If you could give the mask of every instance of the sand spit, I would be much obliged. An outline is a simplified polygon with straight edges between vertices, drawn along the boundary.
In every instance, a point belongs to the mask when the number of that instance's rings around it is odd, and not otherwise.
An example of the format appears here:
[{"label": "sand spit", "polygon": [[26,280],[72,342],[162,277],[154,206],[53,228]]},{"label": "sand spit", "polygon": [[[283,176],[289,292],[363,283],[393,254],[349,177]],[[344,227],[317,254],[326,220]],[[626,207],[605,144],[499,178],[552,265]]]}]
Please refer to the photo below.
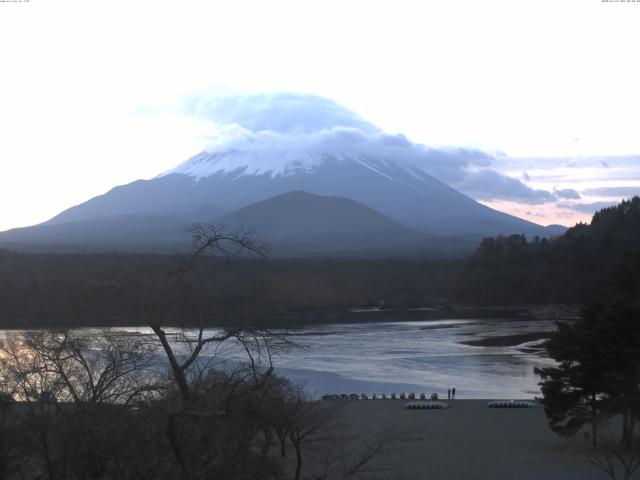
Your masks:
[{"label": "sand spit", "polygon": [[434,410],[406,410],[404,400],[370,400],[344,401],[328,400],[327,404],[340,404],[339,422],[349,434],[367,435],[391,429],[403,431],[389,451],[376,458],[359,478],[375,479],[484,480],[594,480],[604,478],[602,473],[589,464],[585,456],[590,451],[589,443],[582,438],[570,440],[559,437],[549,430],[543,409],[539,404],[533,408],[487,408],[488,400],[457,400],[449,402],[450,408]]}]

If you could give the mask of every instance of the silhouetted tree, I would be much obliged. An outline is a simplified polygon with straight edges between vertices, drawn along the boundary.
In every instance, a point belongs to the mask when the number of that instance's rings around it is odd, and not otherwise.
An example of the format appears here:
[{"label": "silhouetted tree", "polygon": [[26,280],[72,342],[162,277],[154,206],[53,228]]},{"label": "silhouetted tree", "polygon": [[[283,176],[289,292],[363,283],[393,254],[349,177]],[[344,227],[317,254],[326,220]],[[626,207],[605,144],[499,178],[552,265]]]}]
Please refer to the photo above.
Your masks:
[{"label": "silhouetted tree", "polygon": [[636,471],[640,468],[640,441],[636,440],[630,444],[626,444],[622,441],[609,438],[603,438],[597,448],[587,454],[587,458],[590,463],[603,472],[612,480],[631,480]]},{"label": "silhouetted tree", "polygon": [[550,427],[555,432],[564,436],[573,436],[586,424],[591,425],[593,446],[597,444],[597,424],[606,404],[605,394],[610,380],[611,366],[603,363],[604,355],[608,347],[599,338],[602,331],[598,322],[601,307],[594,305],[584,308],[581,320],[572,325],[561,324],[546,343],[546,349],[549,356],[558,362],[558,366],[534,369],[541,378],[540,386],[544,397],[543,403]]},{"label": "silhouetted tree", "polygon": [[640,246],[640,197],[634,197],[615,206],[603,209],[595,213],[590,224],[579,223],[557,238],[528,241],[521,235],[485,239],[465,263],[456,294],[463,300],[479,303],[501,304],[582,303],[596,299],[606,301],[609,278],[619,265],[626,261],[625,257]]},{"label": "silhouetted tree", "polygon": [[545,408],[551,428],[559,434],[569,436],[574,434],[585,424],[591,424],[593,445],[597,445],[597,425],[599,419],[619,414],[622,419],[622,441],[626,446],[633,443],[635,421],[640,414],[640,302],[640,263],[638,254],[628,256],[628,260],[612,277],[607,304],[591,302],[584,308],[580,319],[571,325],[560,325],[545,345],[549,356],[558,362],[558,366],[535,369],[540,376]]},{"label": "silhouetted tree", "polygon": [[[153,443],[132,432],[126,438],[122,436],[123,425],[139,423],[141,410],[133,408],[157,392],[156,376],[151,367],[153,360],[147,338],[116,335],[106,331],[94,338],[74,332],[33,331],[14,335],[0,342],[0,374],[7,389],[8,400],[16,402],[17,407],[12,409],[12,421],[20,426],[27,448],[22,464],[28,467],[24,474],[25,478],[47,477],[52,480],[98,477],[108,472],[114,458],[127,459],[125,449],[135,438],[143,448]],[[33,477],[25,476],[30,470]]]}]

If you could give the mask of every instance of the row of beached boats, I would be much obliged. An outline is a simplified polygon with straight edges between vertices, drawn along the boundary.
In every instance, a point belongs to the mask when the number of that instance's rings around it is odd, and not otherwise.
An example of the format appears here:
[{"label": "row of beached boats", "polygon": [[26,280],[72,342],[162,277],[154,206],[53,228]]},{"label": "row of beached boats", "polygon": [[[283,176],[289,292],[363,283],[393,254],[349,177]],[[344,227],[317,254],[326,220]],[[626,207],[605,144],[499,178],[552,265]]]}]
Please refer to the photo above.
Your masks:
[{"label": "row of beached boats", "polygon": [[533,408],[536,404],[536,402],[523,400],[497,400],[489,402],[487,406],[490,408]]},{"label": "row of beached boats", "polygon": [[[533,408],[536,403],[531,401],[521,400],[499,400],[495,401],[491,401],[487,403],[487,408]],[[406,409],[442,409],[449,408],[449,404],[444,402],[434,401],[418,401],[416,402],[408,402],[405,406]]]},{"label": "row of beached boats", "polygon": [[376,400],[380,399],[384,400],[389,399],[394,400],[398,399],[403,400],[414,400],[418,399],[423,400],[438,400],[438,394],[434,393],[428,396],[424,393],[416,394],[414,392],[407,394],[403,392],[398,395],[395,393],[389,393],[391,394],[383,393],[379,394],[375,393],[370,395],[363,393],[359,395],[354,393],[348,394],[334,394],[322,395],[322,400]]},{"label": "row of beached boats", "polygon": [[[414,392],[407,394],[403,392],[398,395],[394,393],[389,394],[383,393],[379,395],[374,393],[370,396],[364,393],[359,395],[354,393],[350,394],[330,394],[321,396],[323,400],[384,400],[388,399],[395,400],[411,400],[404,406],[408,409],[440,409],[449,408],[449,404],[439,401],[438,395],[435,393],[428,396],[424,393],[421,393],[417,396]],[[536,401],[520,400],[495,400],[487,403],[487,408],[532,408],[536,405]]]}]

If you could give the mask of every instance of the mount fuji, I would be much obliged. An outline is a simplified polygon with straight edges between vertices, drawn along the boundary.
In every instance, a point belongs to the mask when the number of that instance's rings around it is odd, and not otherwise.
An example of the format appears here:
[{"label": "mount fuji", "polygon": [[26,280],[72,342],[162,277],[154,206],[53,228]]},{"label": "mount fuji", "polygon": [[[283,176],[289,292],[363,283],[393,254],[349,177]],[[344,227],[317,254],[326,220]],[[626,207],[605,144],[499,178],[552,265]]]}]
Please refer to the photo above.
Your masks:
[{"label": "mount fuji", "polygon": [[[90,249],[161,249],[186,243],[188,236],[185,232],[190,223],[218,221],[232,225],[234,212],[285,195],[277,201],[267,202],[254,210],[260,213],[258,217],[244,214],[242,225],[271,240],[285,241],[278,231],[285,232],[300,245],[322,230],[327,243],[324,250],[341,249],[350,242],[335,241],[348,230],[353,239],[356,232],[338,225],[365,225],[359,236],[363,248],[369,249],[411,246],[418,249],[422,241],[433,246],[433,238],[454,237],[475,241],[485,236],[518,233],[547,236],[563,230],[542,226],[492,209],[479,203],[435,178],[417,165],[428,163],[435,150],[409,142],[403,135],[388,135],[335,102],[314,96],[293,94],[240,96],[234,99],[201,100],[192,105],[194,113],[216,123],[217,127],[206,149],[173,168],[149,180],[139,180],[120,186],[65,211],[40,225],[0,233],[0,245],[14,247],[18,246],[83,247]],[[296,221],[292,224],[290,204],[297,204]],[[310,196],[286,195],[291,192],[306,192]],[[358,216],[367,216],[367,222],[358,222]],[[270,218],[268,226],[257,218]],[[309,218],[304,228],[302,218]]]}]

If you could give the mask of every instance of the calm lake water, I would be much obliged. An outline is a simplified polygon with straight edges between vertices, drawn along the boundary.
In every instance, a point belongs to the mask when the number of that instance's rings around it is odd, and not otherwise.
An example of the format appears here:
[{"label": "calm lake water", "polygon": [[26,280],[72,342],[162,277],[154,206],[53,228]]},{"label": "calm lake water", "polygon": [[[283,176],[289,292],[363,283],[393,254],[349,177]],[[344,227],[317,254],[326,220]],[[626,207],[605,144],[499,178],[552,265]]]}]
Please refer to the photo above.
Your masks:
[{"label": "calm lake water", "polygon": [[459,398],[531,398],[541,394],[532,368],[553,364],[544,356],[540,346],[541,340],[508,347],[483,347],[466,345],[461,342],[491,337],[548,331],[555,329],[554,321],[530,321],[478,320],[469,319],[414,322],[393,322],[321,326],[292,332],[295,339],[309,346],[303,351],[292,351],[277,360],[277,366],[281,373],[305,385],[314,394],[339,393],[423,392],[429,394],[435,392],[446,398],[447,387],[455,387]]},{"label": "calm lake water", "polygon": [[[456,387],[458,398],[532,398],[541,394],[532,368],[552,364],[540,347],[541,340],[510,346],[469,346],[462,342],[487,338],[550,331],[556,327],[552,320],[529,320],[445,319],[424,321],[403,321],[321,325],[299,329],[289,330],[292,340],[305,348],[290,350],[274,359],[276,372],[302,384],[313,395],[337,393],[372,393],[410,392],[431,394],[435,392],[446,399],[447,388]],[[236,348],[226,347],[215,352],[208,350],[207,355],[217,354],[220,359],[241,358],[244,353]],[[143,334],[151,332],[145,328],[118,328],[122,333]],[[99,334],[97,330],[85,330],[87,334]]]},{"label": "calm lake water", "polygon": [[[549,331],[555,328],[555,321],[529,320],[448,319],[423,321],[403,321],[321,325],[288,331],[292,340],[305,348],[291,350],[275,358],[276,372],[304,385],[309,392],[315,395],[338,393],[388,393],[395,392],[436,393],[446,398],[447,387],[455,387],[459,398],[532,398],[540,395],[537,376],[533,372],[534,367],[552,364],[540,347],[541,340],[505,347],[486,347],[466,345],[462,342],[494,337]],[[241,352],[230,350],[217,353],[222,357],[241,356]]]}]

